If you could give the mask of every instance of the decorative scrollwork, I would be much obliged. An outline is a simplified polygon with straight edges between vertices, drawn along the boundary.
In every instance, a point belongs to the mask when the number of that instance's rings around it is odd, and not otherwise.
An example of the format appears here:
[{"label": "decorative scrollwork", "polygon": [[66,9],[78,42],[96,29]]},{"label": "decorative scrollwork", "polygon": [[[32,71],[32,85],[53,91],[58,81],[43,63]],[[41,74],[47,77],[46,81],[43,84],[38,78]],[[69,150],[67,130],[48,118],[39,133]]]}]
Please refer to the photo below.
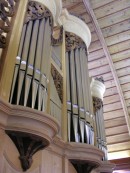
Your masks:
[{"label": "decorative scrollwork", "polygon": [[15,8],[16,4],[15,3],[19,1],[17,0],[1,0],[0,3],[0,48],[5,48],[6,46],[6,38],[4,34],[4,33],[8,33],[11,29],[11,20],[9,20],[9,17],[13,17],[15,13]]},{"label": "decorative scrollwork", "polygon": [[82,48],[80,47],[85,48],[86,48],[86,46],[84,42],[83,42],[81,38],[80,38],[74,34],[72,33],[66,32],[66,51],[70,51],[77,48]]},{"label": "decorative scrollwork", "polygon": [[98,110],[103,106],[103,102],[100,98],[94,97],[93,98],[93,105],[96,113],[97,111]]},{"label": "decorative scrollwork", "polygon": [[31,167],[33,160],[32,158],[34,154],[40,150],[41,150],[47,146],[48,146],[48,142],[47,141],[42,139],[38,136],[32,135],[28,133],[19,132],[11,131],[6,131],[6,132],[10,138],[11,138],[18,150],[20,155],[19,158],[21,162],[21,164],[23,171],[25,171],[29,169]]},{"label": "decorative scrollwork", "polygon": [[48,18],[49,16],[50,20],[50,25],[52,26],[53,21],[51,13],[45,6],[38,2],[32,1],[31,0],[28,4],[27,12],[25,18],[25,23],[29,22],[31,20],[35,20],[37,19]]},{"label": "decorative scrollwork", "polygon": [[64,26],[60,27],[60,32],[59,30],[58,38],[54,38],[53,35],[52,33],[51,42],[53,46],[60,45],[63,41],[63,27]]},{"label": "decorative scrollwork", "polygon": [[2,36],[3,31],[1,29],[0,32],[0,48],[5,48],[6,46],[6,38],[3,34]]},{"label": "decorative scrollwork", "polygon": [[63,79],[61,75],[53,65],[51,67],[51,72],[54,82],[55,85],[60,99],[62,103],[63,101]]}]

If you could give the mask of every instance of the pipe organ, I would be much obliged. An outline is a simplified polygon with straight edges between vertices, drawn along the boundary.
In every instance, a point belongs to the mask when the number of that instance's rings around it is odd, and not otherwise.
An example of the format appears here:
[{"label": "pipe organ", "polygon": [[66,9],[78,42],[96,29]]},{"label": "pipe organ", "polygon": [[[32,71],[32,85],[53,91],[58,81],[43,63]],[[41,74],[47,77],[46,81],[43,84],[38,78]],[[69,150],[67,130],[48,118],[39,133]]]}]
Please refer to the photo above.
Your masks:
[{"label": "pipe organ", "polygon": [[12,88],[10,98],[10,102],[13,104],[21,105],[33,108],[42,111],[46,111],[47,109],[48,86],[50,70],[51,45],[51,35],[53,24],[53,20],[50,11],[44,6],[33,1],[28,2],[28,7],[27,12],[25,17],[25,21],[23,27],[21,38],[17,55],[12,86]]},{"label": "pipe organ", "polygon": [[[105,85],[98,79],[93,79],[90,86],[90,81],[88,69],[88,54],[87,50],[91,40],[91,34],[86,24],[81,20],[79,18],[69,14],[67,10],[62,10],[61,0],[51,0],[51,2],[47,0],[35,0],[24,1],[22,0],[18,2],[22,6],[26,7],[24,20],[21,26],[21,36],[15,50],[17,52],[16,56],[10,57],[9,61],[15,63],[8,70],[5,63],[4,72],[0,74],[2,78],[11,71],[12,77],[7,79],[0,89],[0,95],[6,93],[6,97],[9,96],[6,102],[0,100],[0,124],[2,124],[2,133],[11,138],[15,145],[19,154],[22,169],[25,171],[31,168],[32,160],[32,156],[38,151],[42,149],[51,154],[47,158],[54,156],[56,159],[60,154],[60,160],[55,159],[57,165],[63,164],[61,169],[67,173],[70,171],[65,166],[69,163],[77,173],[83,173],[88,172],[102,164],[102,158],[107,161],[107,151],[103,115],[103,95],[105,91]],[[43,166],[40,166],[39,173],[44,171]],[[5,93],[6,85],[7,80],[9,85]],[[49,149],[45,149],[48,145],[52,145]],[[5,46],[0,43],[0,48]],[[0,166],[0,172],[3,172],[2,168]],[[55,171],[53,172],[61,173],[61,171]],[[6,115],[4,120],[2,115]],[[0,148],[0,153],[4,152]],[[9,1],[9,5],[13,0]],[[43,159],[44,152],[43,151],[42,158]],[[14,0],[16,5],[18,3]],[[63,159],[59,164],[61,158]],[[37,160],[41,161],[41,158]],[[15,32],[20,32],[19,30]],[[13,171],[18,173],[18,171]]]},{"label": "pipe organ", "polygon": [[92,106],[91,100],[89,79],[87,67],[87,52],[86,47],[84,43],[80,38],[75,35],[71,33],[66,33],[66,63],[67,83],[67,96],[68,126],[68,140],[70,141],[86,143],[94,145],[94,138],[93,119],[91,115],[92,115],[92,110],[91,106]]},{"label": "pipe organ", "polygon": [[93,99],[94,110],[95,114],[96,130],[96,137],[97,143],[97,147],[103,151],[105,155],[103,159],[103,160],[107,160],[108,159],[107,156],[107,151],[106,140],[105,131],[103,115],[103,95],[105,91],[105,87],[103,78],[101,77],[102,78],[97,78],[92,80],[91,87]]}]

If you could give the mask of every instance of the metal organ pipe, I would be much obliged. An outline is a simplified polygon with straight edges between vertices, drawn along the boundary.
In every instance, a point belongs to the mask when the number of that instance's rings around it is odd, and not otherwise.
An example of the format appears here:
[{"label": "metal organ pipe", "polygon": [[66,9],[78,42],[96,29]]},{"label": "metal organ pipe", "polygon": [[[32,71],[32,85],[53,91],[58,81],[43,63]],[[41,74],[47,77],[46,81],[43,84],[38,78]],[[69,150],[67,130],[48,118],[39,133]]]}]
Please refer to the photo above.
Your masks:
[{"label": "metal organ pipe", "polygon": [[[29,55],[28,58],[27,74],[25,82],[25,86],[26,90],[25,91],[24,102],[24,106],[28,105],[27,104],[28,96],[29,96],[29,92],[30,88],[33,75],[34,64],[35,58],[35,53],[37,40],[38,32],[39,24],[39,20],[37,20],[33,22],[33,26],[32,35],[30,47],[28,55]],[[32,107],[34,107],[33,105]]]},{"label": "metal organ pipe", "polygon": [[101,78],[97,78],[92,80],[91,90],[93,98],[93,102],[95,115],[96,122],[97,136],[97,142],[98,148],[100,148],[105,154],[104,158],[102,159],[107,160],[107,151],[106,140],[105,131],[103,115],[103,95],[105,91],[105,87],[104,82],[102,78],[101,76]]},{"label": "metal organ pipe", "polygon": [[34,66],[35,68],[33,80],[33,92],[32,99],[33,97],[32,105],[33,109],[35,104],[37,93],[38,95],[38,110],[41,110],[42,109],[43,95],[43,91],[42,91],[45,85],[45,84],[42,86],[41,87],[41,82],[38,86],[38,82],[36,81],[40,81],[41,75],[42,75],[41,68],[42,55],[43,45],[44,35],[45,31],[45,27],[46,19],[44,18],[39,21],[39,25],[38,36],[37,41],[36,54],[36,58]]},{"label": "metal organ pipe", "polygon": [[[48,37],[48,35],[51,36],[51,30],[50,23],[50,19],[48,19],[50,18],[46,19],[45,27],[44,36],[42,50],[42,56],[40,70],[41,68],[41,73],[42,75],[40,77],[40,83],[41,83],[40,87],[42,91],[43,94],[41,94],[40,89],[39,92],[39,98],[42,96],[44,97],[40,99],[43,101],[42,105],[43,111],[45,111],[47,104],[47,83],[49,79],[50,65],[51,47],[51,37]],[[39,100],[39,104],[37,105],[40,105],[41,104],[40,100]],[[43,85],[44,87],[44,88],[42,87]],[[49,49],[50,51],[48,51]]]},{"label": "metal organ pipe", "polygon": [[75,58],[76,74],[77,89],[78,97],[79,113],[79,124],[81,135],[81,140],[84,144],[84,136],[85,134],[84,135],[85,131],[84,129],[85,119],[84,121],[85,115],[84,109],[83,94],[83,88],[81,84],[82,82],[81,77],[81,73],[80,58],[80,50],[79,48],[75,50]]},{"label": "metal organ pipe", "polygon": [[66,52],[66,57],[65,55],[66,59],[66,74],[67,80],[66,78],[67,82],[66,81],[67,87],[66,85],[67,89],[67,109],[68,123],[68,141],[70,142],[72,137],[71,132],[72,119],[71,106],[72,102],[71,104],[71,97],[70,93],[71,95],[70,88],[70,69],[69,65],[70,67],[69,58],[68,52]]},{"label": "metal organ pipe", "polygon": [[98,148],[102,148],[100,146],[100,140],[101,142],[100,135],[100,128],[99,130],[100,124],[98,118],[98,110],[95,114],[96,126],[96,131],[97,137],[96,135],[97,144]]},{"label": "metal organ pipe", "polygon": [[102,131],[102,136],[103,140],[102,143],[103,141],[102,148],[104,149],[102,149],[104,152],[105,153],[104,160],[108,160],[108,156],[107,145],[106,139],[105,128],[104,124],[103,111],[103,106],[102,106],[100,111],[101,113],[101,117]]},{"label": "metal organ pipe", "polygon": [[[18,56],[16,58],[16,62],[15,66],[14,75],[13,79],[11,92],[10,97],[10,102],[12,102],[14,90],[15,89],[15,85],[18,75],[19,67],[21,60],[22,53],[23,47],[24,42],[26,33],[26,23],[23,27],[21,38],[18,52]],[[16,100],[15,98],[15,102],[16,104]]]},{"label": "metal organ pipe", "polygon": [[83,96],[83,89],[81,83],[82,83],[81,78],[81,71],[79,57],[79,49],[76,49],[75,52],[75,58],[76,70],[76,74],[77,88],[78,99],[79,109],[79,114],[81,118],[84,118],[84,110],[83,107],[84,109],[83,98],[82,100]]},{"label": "metal organ pipe", "polygon": [[89,139],[89,143],[93,144],[94,146],[94,124],[93,115],[93,111],[92,98],[90,88],[90,80],[88,76],[89,76],[88,67],[87,52],[84,48],[83,50],[83,60],[84,70],[84,74],[87,74],[83,77],[85,78],[85,82],[86,94],[88,97],[86,97],[87,101],[87,107],[86,114],[85,118],[86,116],[86,121],[90,123],[86,125],[89,126],[85,128],[89,128],[90,134]]},{"label": "metal organ pipe", "polygon": [[27,26],[25,38],[23,49],[21,60],[19,74],[18,86],[17,101],[17,105],[20,104],[22,104],[23,100],[24,99],[20,97],[21,95],[22,90],[25,80],[26,72],[27,68],[27,64],[28,52],[30,44],[31,36],[31,32],[29,31],[32,31],[32,25],[33,25],[32,21],[30,21]]},{"label": "metal organ pipe", "polygon": [[[89,80],[86,78],[89,78],[87,73],[86,72],[87,65],[84,63],[87,63],[86,59],[87,57],[84,43],[83,42],[80,38],[75,35],[70,33],[66,33],[66,61],[66,66],[69,66],[66,68],[67,72],[67,90],[68,94],[67,92],[68,113],[68,135],[69,141],[81,142],[83,143],[94,144],[94,133],[92,125],[91,121],[92,122],[93,121],[89,114],[90,108],[89,101],[90,103],[90,94],[88,94],[90,91]],[[72,103],[72,106],[70,107],[69,103]],[[72,45],[71,39],[73,40],[73,44]],[[70,86],[70,90],[68,91],[68,90]]]},{"label": "metal organ pipe", "polygon": [[83,93],[84,106],[85,112],[88,112],[88,106],[87,99],[86,95],[87,97],[87,91],[86,93],[87,89],[87,88],[85,84],[86,84],[86,80],[85,82],[86,78],[87,73],[86,75],[85,73],[84,60],[83,51],[82,47],[81,49],[80,47],[80,61],[81,75],[82,83],[83,91],[84,95]]},{"label": "metal organ pipe", "polygon": [[78,126],[78,109],[77,94],[76,82],[75,69],[75,65],[74,58],[75,54],[74,50],[73,50],[69,52],[70,54],[69,53],[70,57],[69,55],[70,61],[70,67],[71,83],[71,92],[72,102],[72,106],[73,118],[72,116],[73,123],[74,133],[75,141],[77,142],[79,141]]},{"label": "metal organ pipe", "polygon": [[[27,14],[25,18],[25,23],[23,27],[20,44],[19,46],[18,55],[16,59],[16,63],[14,73],[14,78],[12,84],[12,89],[10,97],[10,102],[14,104],[18,104],[34,108],[40,110],[45,111],[46,109],[47,97],[47,83],[49,80],[50,65],[51,43],[51,35],[52,25],[53,23],[51,14],[48,9],[44,7],[43,5],[37,2],[29,1],[28,6],[29,10],[28,11],[32,9],[36,9],[30,13],[27,12]],[[41,6],[43,6],[42,10],[38,10],[41,9]],[[33,13],[35,13],[34,17]]]}]

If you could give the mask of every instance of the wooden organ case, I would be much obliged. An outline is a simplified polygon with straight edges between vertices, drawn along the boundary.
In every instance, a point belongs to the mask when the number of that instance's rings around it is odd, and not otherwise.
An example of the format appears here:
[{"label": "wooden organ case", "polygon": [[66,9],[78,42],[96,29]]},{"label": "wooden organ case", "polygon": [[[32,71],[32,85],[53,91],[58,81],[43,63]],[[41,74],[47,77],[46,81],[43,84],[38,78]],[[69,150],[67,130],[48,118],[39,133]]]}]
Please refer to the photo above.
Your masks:
[{"label": "wooden organ case", "polygon": [[[107,150],[103,122],[103,104],[102,100],[105,89],[104,84],[98,79],[99,86],[101,82],[103,90],[97,89],[99,87],[95,83],[90,81],[87,63],[88,50],[87,50],[91,40],[91,35],[89,29],[83,21],[77,17],[69,14],[66,10],[62,10],[62,6],[60,1],[53,0],[51,4],[48,0],[32,0],[24,2],[20,0],[19,7],[24,7],[24,14],[16,16],[17,20],[21,18],[22,25],[16,23],[15,32],[19,33],[14,50],[11,55],[11,61],[9,55],[4,57],[4,53],[1,53],[1,61],[3,65],[0,76],[1,76],[0,98],[0,113],[2,128],[14,143],[19,153],[19,160],[23,171],[30,170],[33,162],[33,155],[40,150],[51,151],[54,155],[57,154],[62,158],[62,164],[65,163],[62,167],[62,171],[68,173],[72,170],[72,173],[83,173],[90,172],[97,167],[101,167],[104,160],[107,161]],[[12,1],[7,1],[7,4],[1,3],[4,1],[0,2],[0,7],[11,4]],[[0,41],[1,50],[5,47],[4,41]],[[7,73],[10,73],[8,78],[4,83],[4,79]],[[8,61],[10,62],[9,68],[4,63]],[[15,41],[14,35],[10,40]],[[43,168],[37,173],[40,173],[45,169]],[[13,3],[17,5],[17,0]],[[5,41],[5,36],[1,36]],[[4,120],[3,114],[6,115]],[[16,28],[19,27],[18,32]],[[46,148],[50,146],[48,150]],[[4,31],[0,28],[2,32]]]}]

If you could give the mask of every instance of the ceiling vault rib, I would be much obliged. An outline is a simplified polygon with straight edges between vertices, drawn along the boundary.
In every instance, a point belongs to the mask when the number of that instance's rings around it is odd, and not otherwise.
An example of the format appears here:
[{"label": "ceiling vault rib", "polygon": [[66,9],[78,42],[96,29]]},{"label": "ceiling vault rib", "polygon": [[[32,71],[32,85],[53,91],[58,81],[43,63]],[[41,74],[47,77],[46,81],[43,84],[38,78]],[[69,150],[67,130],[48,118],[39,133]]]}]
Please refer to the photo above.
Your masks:
[{"label": "ceiling vault rib", "polygon": [[113,60],[112,62],[111,56],[108,50],[108,47],[107,46],[101,30],[99,26],[98,22],[91,6],[89,0],[83,0],[83,2],[85,6],[87,11],[90,15],[94,24],[95,28],[96,32],[97,31],[99,38],[99,39],[101,43],[105,54],[107,59],[110,66],[111,71],[114,79],[115,81],[116,86],[119,94],[123,109],[125,116],[126,121],[129,133],[130,135],[130,119],[129,115],[125,101],[121,87],[114,65]]}]

